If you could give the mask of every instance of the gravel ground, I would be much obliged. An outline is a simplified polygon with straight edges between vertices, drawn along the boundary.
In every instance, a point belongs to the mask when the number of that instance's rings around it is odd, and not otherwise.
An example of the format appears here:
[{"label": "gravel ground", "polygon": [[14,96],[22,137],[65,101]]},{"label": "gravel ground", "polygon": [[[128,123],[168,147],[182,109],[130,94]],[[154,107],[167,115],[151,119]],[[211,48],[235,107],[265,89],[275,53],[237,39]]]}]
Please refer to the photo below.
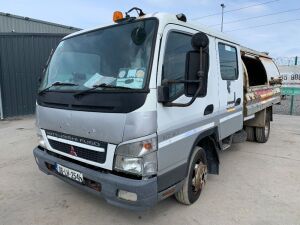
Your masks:
[{"label": "gravel ground", "polygon": [[[280,105],[275,105],[273,108],[273,112],[276,114],[286,115],[290,115],[291,97],[292,96],[287,96],[283,99],[282,100]],[[295,96],[294,99],[294,104],[293,115],[300,115],[300,96]]]},{"label": "gravel ground", "polygon": [[82,191],[52,176],[48,176],[39,171],[32,154],[32,150],[37,142],[33,118],[0,122],[0,225],[40,225],[44,224],[55,225],[63,225],[67,224],[74,225],[131,225],[150,224],[195,225],[199,224],[212,225],[280,225],[300,225],[300,219],[300,121],[300,117],[280,115],[274,115],[274,121],[271,126],[271,133],[269,141],[265,144],[247,142],[234,145],[230,149],[220,153],[220,175],[209,175],[207,183],[199,200],[191,206],[180,205],[171,197],[159,203],[153,209],[143,212],[135,212],[111,206],[102,199]]}]

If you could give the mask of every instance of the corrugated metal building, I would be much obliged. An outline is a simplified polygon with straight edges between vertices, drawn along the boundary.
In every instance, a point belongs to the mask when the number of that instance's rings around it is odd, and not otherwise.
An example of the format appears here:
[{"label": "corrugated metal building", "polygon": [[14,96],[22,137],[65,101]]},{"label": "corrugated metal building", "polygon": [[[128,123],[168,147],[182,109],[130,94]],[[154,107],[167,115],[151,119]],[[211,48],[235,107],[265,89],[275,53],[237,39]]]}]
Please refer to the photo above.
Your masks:
[{"label": "corrugated metal building", "polygon": [[41,75],[46,62],[52,49],[55,49],[61,38],[70,33],[80,30],[81,29],[62,25],[14,15],[4,13],[0,13],[0,119],[8,117],[18,116],[22,115],[33,114],[35,109],[35,102],[38,85],[38,80]]},{"label": "corrugated metal building", "polygon": [[0,12],[0,33],[8,33],[12,32],[23,33],[52,33],[61,34],[59,33],[66,34],[71,33],[80,29],[72,27],[71,26],[67,26],[49,22],[38,20],[27,17],[23,17],[6,13],[4,13]]}]

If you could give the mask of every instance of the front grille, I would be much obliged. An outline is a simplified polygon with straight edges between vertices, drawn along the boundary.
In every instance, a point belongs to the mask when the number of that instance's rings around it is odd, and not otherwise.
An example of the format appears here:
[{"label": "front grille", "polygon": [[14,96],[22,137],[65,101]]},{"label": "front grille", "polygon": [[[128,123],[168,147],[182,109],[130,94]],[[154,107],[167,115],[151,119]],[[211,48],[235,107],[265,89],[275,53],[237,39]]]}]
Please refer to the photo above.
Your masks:
[{"label": "front grille", "polygon": [[[45,130],[47,137],[48,137],[48,141],[52,148],[56,150],[57,151],[73,156],[78,157],[78,160],[83,159],[97,163],[103,164],[106,160],[106,154],[108,143],[103,142],[91,139],[81,137],[69,134],[58,132],[57,131]],[[88,146],[100,148],[104,149],[104,152],[99,152],[94,150],[90,150]],[[79,146],[72,145],[72,143],[76,143],[84,145],[81,147],[77,147]],[[65,140],[70,142],[72,142],[68,144],[63,141],[59,141],[61,140]]]},{"label": "front grille", "polygon": [[88,149],[67,144],[57,141],[49,139],[48,138],[49,143],[53,149],[71,155],[69,156],[74,156],[74,152],[73,154],[69,153],[73,151],[71,151],[72,147],[76,153],[75,157],[76,155],[79,159],[80,158],[98,163],[104,163],[106,159],[106,150],[105,148],[105,152],[100,152]]}]

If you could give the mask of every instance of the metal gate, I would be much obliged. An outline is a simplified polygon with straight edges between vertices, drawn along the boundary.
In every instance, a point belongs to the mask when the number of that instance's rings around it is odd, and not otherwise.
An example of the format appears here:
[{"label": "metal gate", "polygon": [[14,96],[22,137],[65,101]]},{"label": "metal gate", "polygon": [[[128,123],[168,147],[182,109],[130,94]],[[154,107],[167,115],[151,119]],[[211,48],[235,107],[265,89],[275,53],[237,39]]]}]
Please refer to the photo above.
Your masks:
[{"label": "metal gate", "polygon": [[24,115],[33,114],[35,110],[35,103],[38,86],[38,80],[41,75],[44,66],[52,49],[55,49],[64,34],[17,34],[13,33],[11,34],[0,34],[0,118]]}]

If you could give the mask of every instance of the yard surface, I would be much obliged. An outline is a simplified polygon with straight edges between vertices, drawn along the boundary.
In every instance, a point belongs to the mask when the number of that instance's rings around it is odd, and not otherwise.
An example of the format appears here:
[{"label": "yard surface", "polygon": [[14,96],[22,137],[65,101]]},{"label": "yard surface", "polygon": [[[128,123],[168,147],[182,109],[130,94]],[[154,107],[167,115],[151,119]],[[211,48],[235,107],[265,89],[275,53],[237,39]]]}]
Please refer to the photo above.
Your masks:
[{"label": "yard surface", "polygon": [[64,224],[81,224],[86,225],[90,224],[113,225],[156,224],[181,225],[192,224],[221,225],[244,224],[266,225],[273,224],[296,225],[300,224],[300,117],[293,116],[275,115],[270,138],[267,144],[252,143],[248,142],[235,145],[230,149],[220,153],[220,176],[209,175],[207,184],[199,200],[193,206],[185,206],[177,203],[172,197],[161,202],[154,208],[145,212],[134,212],[112,206],[108,204],[103,200],[81,191],[52,176],[48,176],[39,171],[32,154],[32,150],[37,143],[33,118],[25,118],[20,120],[0,121],[0,225],[20,225],[47,224],[51,225]]},{"label": "yard surface", "polygon": [[[286,96],[281,100],[281,104],[279,105],[274,105],[273,108],[273,112],[277,114],[290,115],[291,111],[291,96]],[[294,99],[292,115],[300,115],[300,95],[296,95],[295,97],[294,95]]]}]

